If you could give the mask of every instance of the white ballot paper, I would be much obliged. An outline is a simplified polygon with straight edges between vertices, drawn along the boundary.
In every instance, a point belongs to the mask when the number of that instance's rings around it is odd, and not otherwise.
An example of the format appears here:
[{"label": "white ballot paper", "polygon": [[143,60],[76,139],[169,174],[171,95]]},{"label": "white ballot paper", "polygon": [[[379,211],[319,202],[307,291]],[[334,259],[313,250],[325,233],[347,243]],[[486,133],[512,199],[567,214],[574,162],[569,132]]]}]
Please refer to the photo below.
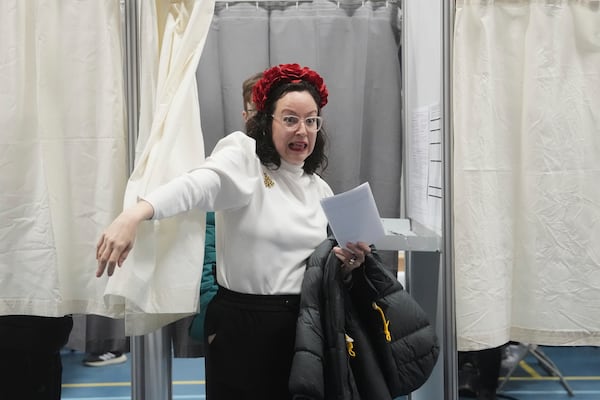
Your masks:
[{"label": "white ballot paper", "polygon": [[373,196],[368,181],[350,190],[321,200],[321,204],[339,246],[344,247],[349,242],[365,242],[369,244],[375,243],[385,235],[385,231]]}]

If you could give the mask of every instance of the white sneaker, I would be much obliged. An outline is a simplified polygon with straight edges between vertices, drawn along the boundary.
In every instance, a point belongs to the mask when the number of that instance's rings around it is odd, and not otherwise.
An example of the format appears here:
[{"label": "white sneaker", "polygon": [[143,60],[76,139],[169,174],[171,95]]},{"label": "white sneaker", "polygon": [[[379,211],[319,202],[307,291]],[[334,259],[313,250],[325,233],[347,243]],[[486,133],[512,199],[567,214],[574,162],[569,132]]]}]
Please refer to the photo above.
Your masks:
[{"label": "white sneaker", "polygon": [[91,354],[86,357],[83,361],[84,365],[88,366],[97,367],[109,365],[113,364],[117,364],[126,362],[127,358],[125,354],[115,351],[111,353],[110,351],[102,354]]}]

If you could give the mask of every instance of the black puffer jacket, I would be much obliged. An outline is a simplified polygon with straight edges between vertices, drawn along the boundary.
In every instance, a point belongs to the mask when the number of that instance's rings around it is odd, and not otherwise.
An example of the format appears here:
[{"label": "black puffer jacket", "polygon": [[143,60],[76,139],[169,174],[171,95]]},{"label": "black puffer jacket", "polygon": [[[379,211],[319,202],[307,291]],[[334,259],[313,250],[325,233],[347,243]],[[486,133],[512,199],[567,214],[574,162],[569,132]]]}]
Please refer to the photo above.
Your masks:
[{"label": "black puffer jacket", "polygon": [[437,337],[425,314],[398,282],[380,262],[375,250],[367,257],[363,266],[354,270],[349,285],[343,282],[340,262],[331,250],[337,243],[332,239],[326,239],[315,251],[309,259],[302,287],[300,311],[297,327],[296,344],[290,379],[290,390],[294,399],[329,400],[389,400],[416,390],[427,380],[435,364],[439,351]]}]

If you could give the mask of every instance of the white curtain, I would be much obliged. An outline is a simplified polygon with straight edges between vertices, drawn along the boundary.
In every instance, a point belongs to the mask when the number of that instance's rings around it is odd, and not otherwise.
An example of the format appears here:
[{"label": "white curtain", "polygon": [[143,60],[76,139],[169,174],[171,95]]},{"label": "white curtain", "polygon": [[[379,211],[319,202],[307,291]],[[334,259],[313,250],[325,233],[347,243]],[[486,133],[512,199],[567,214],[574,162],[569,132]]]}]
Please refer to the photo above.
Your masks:
[{"label": "white curtain", "polygon": [[0,204],[0,315],[14,314],[60,316],[71,313],[120,314],[123,310],[122,304],[104,304],[102,295],[107,280],[95,278],[95,246],[102,229],[120,212],[127,177],[125,121],[123,88],[120,1],[40,0],[34,1],[4,0],[0,2]]},{"label": "white curtain", "polygon": [[96,314],[126,319],[126,334],[137,335],[147,333],[197,310],[203,254],[204,213],[199,211],[165,221],[144,223],[125,268],[118,270],[112,278],[96,279],[95,245],[102,232],[121,210],[161,183],[196,166],[204,160],[203,138],[200,123],[195,73],[214,11],[214,0],[140,1],[140,129],[135,168],[129,179],[125,122],[121,4],[119,0],[39,0],[35,1],[5,0],[0,6],[0,156],[0,315],[16,314],[54,316],[69,314]]},{"label": "white curtain", "polygon": [[7,0],[0,3],[0,114],[0,314],[59,316],[71,313],[120,313],[123,307],[103,303],[101,295],[107,282],[93,277],[96,264],[94,247],[101,230],[120,211],[127,174],[123,88],[120,10],[118,1],[33,1]]},{"label": "white curtain", "polygon": [[583,0],[464,0],[457,1],[454,46],[454,218],[458,350],[474,350],[501,345],[509,340],[548,345],[600,345],[600,139],[600,2]]},{"label": "white curtain", "polygon": [[[140,112],[139,135],[136,151],[135,167],[129,179],[125,195],[124,206],[129,207],[150,191],[173,178],[200,165],[205,160],[195,73],[206,39],[214,9],[214,0],[154,1],[140,0],[140,96],[142,100]],[[205,212],[201,210],[192,210],[184,214],[160,221],[142,223],[139,229],[135,245],[123,268],[118,268],[106,287],[106,298],[113,302],[125,301],[125,330],[128,335],[145,334],[197,311],[204,252]]]}]

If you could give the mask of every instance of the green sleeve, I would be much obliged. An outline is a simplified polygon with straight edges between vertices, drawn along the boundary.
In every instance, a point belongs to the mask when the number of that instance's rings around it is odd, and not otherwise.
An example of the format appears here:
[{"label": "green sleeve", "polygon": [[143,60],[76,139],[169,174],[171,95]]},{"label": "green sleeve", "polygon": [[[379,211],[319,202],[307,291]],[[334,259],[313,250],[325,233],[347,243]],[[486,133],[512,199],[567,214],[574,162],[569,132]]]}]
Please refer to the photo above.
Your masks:
[{"label": "green sleeve", "polygon": [[190,325],[189,334],[196,340],[204,341],[204,323],[206,314],[206,310],[209,303],[216,294],[218,287],[215,274],[216,262],[215,235],[215,231],[214,212],[208,212],[206,218],[206,233],[204,259],[200,290],[200,306],[199,313],[195,315]]}]

